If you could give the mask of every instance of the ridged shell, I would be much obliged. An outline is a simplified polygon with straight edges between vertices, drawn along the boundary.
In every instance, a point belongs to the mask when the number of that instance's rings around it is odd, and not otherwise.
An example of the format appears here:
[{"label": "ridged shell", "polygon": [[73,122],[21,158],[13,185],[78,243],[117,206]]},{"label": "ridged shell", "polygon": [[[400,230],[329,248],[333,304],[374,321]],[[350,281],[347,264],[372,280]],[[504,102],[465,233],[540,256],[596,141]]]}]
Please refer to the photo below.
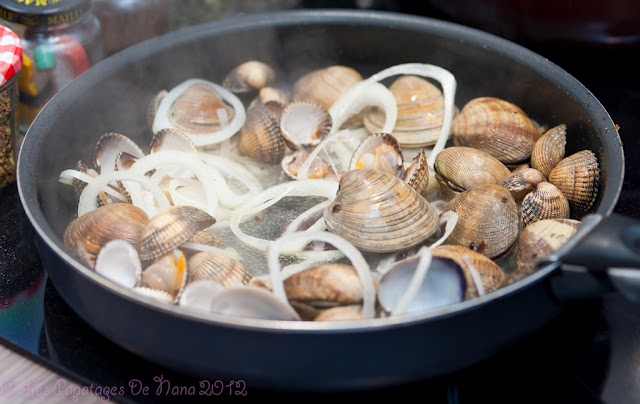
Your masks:
[{"label": "ridged shell", "polygon": [[404,180],[421,195],[426,197],[427,191],[428,189],[430,173],[426,155],[424,150],[420,150],[404,173]]},{"label": "ridged shell", "polygon": [[290,101],[289,96],[282,89],[266,86],[268,87],[261,88],[258,95],[257,99],[263,104],[270,102],[276,102],[282,105],[287,105]]},{"label": "ridged shell", "polygon": [[124,203],[114,203],[97,208],[77,218],[68,226],[63,235],[63,244],[72,252],[76,243],[81,242],[84,248],[88,254],[95,256],[104,245],[111,240],[122,239],[137,247],[143,230],[149,219],[146,213],[136,206]]},{"label": "ridged shell", "polygon": [[332,123],[332,119],[327,109],[317,103],[305,101],[298,101],[287,104],[282,111],[280,118],[280,128],[282,136],[288,147],[294,150],[300,147],[311,147],[315,146],[323,140],[330,131]]},{"label": "ridged shell", "polygon": [[276,76],[275,70],[270,66],[263,62],[253,60],[242,63],[234,68],[223,80],[223,87],[235,93],[241,93],[260,89],[271,85],[275,82]]},{"label": "ridged shell", "polygon": [[241,152],[245,155],[256,161],[271,164],[275,164],[280,162],[284,156],[286,147],[279,125],[275,117],[268,108],[261,104],[256,104],[247,111],[247,118],[245,123],[239,132],[238,137],[238,146]]},{"label": "ridged shell", "polygon": [[447,240],[447,244],[461,245],[478,252],[490,258],[495,259],[508,251],[517,240],[520,228],[519,209],[511,193],[500,185],[483,185],[459,194],[449,201],[445,210],[451,210],[457,213],[459,217],[457,224]]},{"label": "ridged shell", "polygon": [[469,101],[453,121],[452,125],[453,145],[474,147],[486,152],[504,163],[517,163],[529,159],[538,135],[536,126],[523,110],[508,101],[492,97],[480,97]]},{"label": "ridged shell", "polygon": [[174,250],[157,259],[142,272],[142,279],[143,285],[153,289],[162,290],[176,297],[185,285],[187,277],[187,264],[185,254],[178,250]]},{"label": "ridged shell", "polygon": [[546,180],[545,176],[537,170],[532,168],[522,168],[515,171],[499,184],[503,186],[512,193],[517,203],[520,203],[527,194],[536,189],[539,183],[547,181]]},{"label": "ridged shell", "polygon": [[100,173],[104,173],[114,171],[116,166],[116,157],[122,152],[126,152],[138,158],[144,157],[144,153],[137,144],[128,137],[119,133],[106,133],[101,136],[96,145],[93,157],[94,168]]},{"label": "ridged shell", "polygon": [[587,212],[591,207],[595,201],[598,192],[600,176],[599,166],[596,154],[589,150],[584,150],[573,154],[565,158],[556,165],[549,175],[549,182],[553,184],[559,188],[568,200],[573,214],[577,217]]},{"label": "ridged shell", "polygon": [[199,84],[193,84],[186,89],[174,102],[170,107],[168,119],[176,129],[177,128],[190,135],[194,135],[213,132],[222,125],[217,111],[222,108],[226,111],[228,121],[231,121],[234,115],[234,109],[226,104],[214,88],[210,86]]},{"label": "ridged shell", "polygon": [[174,128],[164,128],[155,133],[149,145],[149,154],[163,150],[174,150],[190,152],[196,152],[197,148],[191,139],[183,132]]},{"label": "ridged shell", "polygon": [[241,262],[222,254],[207,252],[198,252],[188,259],[188,267],[189,269],[187,283],[205,279],[217,281],[225,287],[229,287],[248,284],[252,277],[250,270]]},{"label": "ridged shell", "polygon": [[564,219],[569,218],[570,210],[569,204],[566,198],[560,190],[553,184],[546,182],[541,182],[536,189],[525,196],[521,204],[523,225],[526,226],[536,221],[553,218]]},{"label": "ridged shell", "polygon": [[[284,173],[289,177],[293,179],[298,179],[298,173],[301,167],[308,157],[310,152],[305,148],[301,148],[285,156],[281,162],[281,167]],[[323,159],[316,155],[307,172],[307,178],[318,179],[322,178],[325,179],[338,180],[338,177],[333,170]]]},{"label": "ridged shell", "polygon": [[198,230],[202,230],[209,227],[215,223],[215,219],[205,212],[195,207],[186,206],[170,206],[157,214],[151,218],[143,230],[140,239],[139,251],[141,260],[146,261],[153,260],[177,248],[183,243],[189,240],[194,233]]},{"label": "ridged shell", "polygon": [[[439,88],[424,78],[410,75],[398,77],[388,88],[394,96],[397,104],[398,114],[396,124],[392,133],[402,147],[407,146],[425,146],[435,144],[440,134],[444,116],[444,96]],[[379,133],[385,122],[385,113],[378,108],[372,108],[365,113],[363,120],[364,125],[370,133]]]},{"label": "ridged shell", "polygon": [[566,136],[567,126],[563,123],[548,130],[536,141],[531,156],[531,167],[541,172],[547,178],[554,167],[564,158],[566,142]]},{"label": "ridged shell", "polygon": [[339,190],[334,201],[324,212],[324,219],[329,230],[345,238],[362,250],[377,252],[393,252],[416,246],[435,233],[438,227],[439,218],[435,209],[411,187],[399,178],[381,171],[369,169],[360,169],[347,172],[341,177]]},{"label": "ridged shell", "polygon": [[434,169],[439,180],[443,182],[450,188],[457,191],[463,191],[471,189],[478,186],[489,184],[499,184],[511,174],[508,168],[502,163],[494,157],[480,150],[469,147],[457,146],[459,147],[448,147],[444,149],[436,156],[434,164]]},{"label": "ridged shell", "polygon": [[367,136],[359,145],[355,150],[349,164],[349,170],[365,168],[374,169],[386,172],[395,176],[401,176],[403,167],[403,155],[397,141],[392,135],[383,133],[378,133]]},{"label": "ridged shell", "polygon": [[441,257],[450,259],[456,262],[463,270],[467,286],[465,294],[466,299],[477,297],[479,294],[472,272],[474,267],[480,277],[481,283],[485,293],[489,293],[501,287],[504,283],[507,277],[503,271],[495,262],[484,255],[465,247],[457,245],[441,245],[434,248],[432,251],[433,256]]},{"label": "ridged shell", "polygon": [[572,219],[544,219],[531,224],[523,229],[519,237],[518,243],[517,262],[517,278],[530,274],[541,259],[562,246],[579,228],[582,222]]},{"label": "ridged shell", "polygon": [[316,102],[323,106],[328,110],[338,98],[354,85],[363,79],[360,73],[350,67],[338,65],[334,65],[315,70],[308,73],[299,78],[294,84],[292,91],[292,101],[296,101],[300,100]]},{"label": "ridged shell", "polygon": [[212,233],[207,231],[202,230],[198,230],[193,234],[189,240],[191,242],[211,246],[219,248],[226,248],[228,245],[224,240]]}]

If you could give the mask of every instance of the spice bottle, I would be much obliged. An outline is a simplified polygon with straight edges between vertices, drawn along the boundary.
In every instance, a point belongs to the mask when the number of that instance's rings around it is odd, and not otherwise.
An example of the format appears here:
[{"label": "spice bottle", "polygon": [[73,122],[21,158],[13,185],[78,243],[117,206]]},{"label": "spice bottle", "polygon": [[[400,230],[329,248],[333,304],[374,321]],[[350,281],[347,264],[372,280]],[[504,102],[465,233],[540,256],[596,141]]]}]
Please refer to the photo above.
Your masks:
[{"label": "spice bottle", "polygon": [[22,44],[20,38],[11,29],[0,25],[0,188],[4,188],[7,185],[15,181],[15,165],[17,153],[13,152],[18,148],[13,144],[16,133],[16,118],[15,113],[18,103],[18,90],[17,81],[22,64]]},{"label": "spice bottle", "polygon": [[109,56],[132,45],[165,33],[169,31],[169,0],[93,0],[93,12],[100,21],[103,34],[103,43],[105,56]]},{"label": "spice bottle", "polygon": [[36,1],[14,0],[3,0],[0,4],[0,16],[10,22],[23,25],[24,29],[21,39],[23,46],[23,66],[18,82],[20,100],[18,112],[20,132],[25,133],[32,121],[40,110],[59,90],[84,71],[103,58],[102,34],[99,21],[91,11],[91,0],[42,0]]}]

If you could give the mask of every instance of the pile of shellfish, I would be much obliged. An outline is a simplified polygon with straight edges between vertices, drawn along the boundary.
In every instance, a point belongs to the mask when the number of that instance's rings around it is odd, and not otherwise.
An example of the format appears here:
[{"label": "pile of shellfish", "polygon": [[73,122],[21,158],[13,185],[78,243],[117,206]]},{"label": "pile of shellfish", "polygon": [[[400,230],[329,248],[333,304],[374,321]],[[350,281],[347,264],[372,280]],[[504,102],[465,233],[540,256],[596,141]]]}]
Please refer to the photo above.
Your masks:
[{"label": "pile of shellfish", "polygon": [[72,186],[78,198],[78,212],[62,236],[64,245],[83,264],[112,283],[159,304],[174,304],[201,315],[245,317],[274,320],[344,321],[434,312],[440,308],[493,292],[536,271],[541,258],[560,247],[580,227],[580,218],[593,206],[598,192],[600,171],[596,154],[587,149],[565,156],[568,127],[562,123],[547,129],[510,101],[489,96],[471,99],[459,108],[455,104],[455,76],[437,66],[416,63],[393,66],[367,78],[348,66],[333,65],[311,71],[295,79],[289,87],[279,84],[277,69],[259,61],[250,61],[234,67],[220,83],[193,78],[159,92],[148,104],[149,142],[145,150],[124,133],[101,133],[91,157],[60,174],[60,182]]}]

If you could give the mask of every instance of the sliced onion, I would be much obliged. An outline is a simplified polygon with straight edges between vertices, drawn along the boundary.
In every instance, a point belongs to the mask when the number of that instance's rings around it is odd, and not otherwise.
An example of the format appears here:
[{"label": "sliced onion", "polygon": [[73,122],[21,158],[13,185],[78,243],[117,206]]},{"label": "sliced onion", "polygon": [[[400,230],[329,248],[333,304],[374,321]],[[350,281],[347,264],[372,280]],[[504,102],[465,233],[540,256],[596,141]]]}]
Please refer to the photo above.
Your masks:
[{"label": "sliced onion", "polygon": [[267,252],[267,260],[273,292],[278,297],[285,302],[289,302],[288,301],[280,273],[280,252],[291,248],[291,245],[307,244],[314,240],[322,241],[331,244],[345,254],[358,274],[363,287],[363,302],[362,313],[365,318],[373,318],[375,313],[374,307],[376,299],[376,294],[373,279],[370,268],[367,262],[360,251],[347,240],[335,234],[327,232],[308,232],[304,231],[285,234],[271,243]]},{"label": "sliced onion", "polygon": [[479,296],[483,296],[485,293],[485,291],[481,277],[477,269],[473,264],[470,258],[467,254],[462,254],[462,260],[466,263],[473,280],[478,292]]},{"label": "sliced onion", "polygon": [[445,69],[436,65],[417,63],[408,63],[393,66],[383,70],[369,77],[366,81],[373,81],[377,82],[389,77],[397,75],[416,75],[437,80],[440,84],[442,88],[444,97],[444,114],[441,132],[431,153],[428,159],[428,164],[432,169],[434,164],[436,155],[444,149],[450,133],[453,116],[455,109],[455,96],[457,84],[455,77],[452,73]]},{"label": "sliced onion", "polygon": [[[97,208],[97,199],[98,195],[104,188],[108,184],[113,181],[131,181],[144,187],[150,191],[158,204],[158,208],[161,210],[171,205],[163,191],[153,182],[143,174],[126,171],[112,171],[93,178],[87,184],[80,196],[78,206],[78,217],[86,213]],[[150,217],[156,213],[147,208],[143,200],[139,200],[134,204],[144,210]]]},{"label": "sliced onion", "polygon": [[398,315],[405,314],[413,300],[417,294],[426,276],[427,272],[432,260],[431,250],[426,247],[421,247],[417,254],[419,258],[417,265],[409,285],[407,289],[396,306],[392,309],[391,315]]},{"label": "sliced onion", "polygon": [[[76,179],[86,183],[90,182],[94,177],[80,171],[73,169],[67,169],[60,173],[58,181],[62,183],[68,185],[73,185],[73,179]],[[109,185],[106,185],[102,190],[102,191],[119,200],[124,203],[128,199],[118,191],[114,189]]]},{"label": "sliced onion", "polygon": [[396,124],[397,116],[397,104],[394,96],[388,88],[374,80],[363,80],[349,88],[330,108],[329,111],[333,122],[330,134],[338,131],[344,123],[352,116],[362,111],[365,107],[372,106],[378,106],[385,114],[385,122],[381,131],[385,133],[391,133]]},{"label": "sliced onion", "polygon": [[210,87],[222,97],[224,101],[228,102],[234,108],[234,115],[232,120],[226,125],[222,126],[219,130],[207,133],[195,135],[186,134],[193,141],[196,146],[204,146],[219,143],[229,138],[239,131],[246,121],[246,112],[244,106],[239,98],[232,93],[216,83],[201,79],[188,79],[172,89],[164,96],[157,109],[152,127],[154,133],[166,128],[174,128],[168,118],[171,107],[178,98],[183,93],[191,86],[195,84]]},{"label": "sliced onion", "polygon": [[446,223],[445,230],[443,234],[437,241],[433,243],[430,247],[432,249],[442,244],[450,235],[454,229],[457,223],[459,217],[457,213],[453,211],[445,211],[440,217],[439,221],[440,227],[444,223]]},{"label": "sliced onion", "polygon": [[[273,240],[268,240],[248,235],[240,229],[240,223],[243,217],[248,215],[255,214],[271,206],[286,196],[316,196],[325,197],[331,199],[335,197],[338,187],[338,182],[318,179],[309,179],[285,182],[266,189],[248,200],[234,211],[230,219],[230,228],[240,241],[249,247],[260,251],[265,252],[273,242]],[[300,245],[283,251],[283,254],[289,255],[293,255],[302,250],[305,245]]]},{"label": "sliced onion", "polygon": [[257,177],[241,164],[231,159],[219,156],[215,156],[201,151],[198,155],[206,164],[214,167],[221,171],[224,176],[234,178],[243,184],[247,188],[249,193],[256,194],[264,189]]}]

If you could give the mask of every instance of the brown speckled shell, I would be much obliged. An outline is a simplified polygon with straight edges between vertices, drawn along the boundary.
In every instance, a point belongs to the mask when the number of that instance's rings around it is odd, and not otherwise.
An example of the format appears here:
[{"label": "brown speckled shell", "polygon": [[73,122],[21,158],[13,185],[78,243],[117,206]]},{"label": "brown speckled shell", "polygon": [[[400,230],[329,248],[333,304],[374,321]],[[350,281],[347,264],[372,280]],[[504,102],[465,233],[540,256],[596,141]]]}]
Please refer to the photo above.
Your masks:
[{"label": "brown speckled shell", "polygon": [[268,108],[263,105],[258,103],[247,111],[247,118],[245,123],[238,134],[238,146],[241,152],[245,155],[256,161],[271,164],[275,164],[280,162],[285,154],[286,145],[281,133],[279,125],[274,115]]},{"label": "brown speckled shell", "polygon": [[477,297],[479,294],[468,263],[464,258],[465,254],[468,257],[469,261],[476,269],[480,277],[485,293],[489,293],[497,289],[502,286],[506,279],[506,275],[500,267],[495,262],[484,255],[465,247],[457,245],[439,245],[431,251],[433,255],[453,260],[462,268],[466,281],[467,288],[465,294],[465,299]]},{"label": "brown speckled shell", "polygon": [[569,218],[570,210],[569,204],[566,198],[560,190],[553,184],[546,182],[541,182],[536,189],[525,196],[521,204],[523,225],[526,226],[538,220],[554,218],[563,219]]},{"label": "brown speckled shell", "polygon": [[427,191],[428,190],[430,173],[426,155],[424,150],[420,150],[404,173],[404,180],[421,195],[426,197]]},{"label": "brown speckled shell", "polygon": [[252,277],[250,270],[241,262],[222,254],[218,254],[209,252],[198,252],[188,259],[188,276],[187,283],[205,279],[214,280],[226,287],[229,287],[248,284]]},{"label": "brown speckled shell", "polygon": [[556,165],[549,175],[549,182],[553,184],[559,188],[568,200],[574,216],[578,217],[587,212],[591,207],[595,201],[598,191],[600,177],[599,166],[595,153],[589,150],[583,150],[566,157]]},{"label": "brown speckled shell", "polygon": [[481,97],[470,100],[452,122],[452,132],[454,145],[474,147],[484,151],[504,163],[518,163],[529,159],[538,135],[536,125],[521,108],[507,101],[492,97]]},{"label": "brown speckled shell", "polygon": [[527,194],[535,189],[541,182],[545,182],[546,180],[545,176],[537,170],[532,168],[521,168],[511,173],[511,175],[501,182],[501,185],[511,192],[516,202],[520,203]]},{"label": "brown speckled shell", "polygon": [[346,66],[336,65],[332,65],[327,67],[311,71],[298,79],[294,84],[292,91],[292,101],[302,100],[316,102],[323,106],[328,110],[338,98],[354,85],[363,79],[360,73],[354,69]]},{"label": "brown speckled shell", "polygon": [[435,233],[438,228],[439,218],[435,208],[400,178],[381,171],[368,169],[358,169],[346,172],[341,178],[339,190],[333,203],[324,210],[324,218],[328,229],[345,238],[362,250],[376,252],[393,252],[416,246]]},{"label": "brown speckled shell", "polygon": [[451,210],[457,213],[459,217],[456,227],[447,239],[447,244],[461,245],[467,247],[488,257],[494,259],[507,252],[517,240],[520,228],[519,208],[510,192],[500,185],[483,185],[459,194],[449,201],[445,210]]},{"label": "brown speckled shell", "polygon": [[489,184],[498,184],[508,177],[511,173],[507,167],[494,157],[480,150],[468,147],[459,146],[457,147],[448,147],[441,151],[435,158],[434,167],[438,179],[454,190],[459,191],[469,190],[477,186]]},{"label": "brown speckled shell", "polygon": [[276,78],[276,72],[272,67],[263,62],[253,60],[242,63],[234,68],[228,74],[223,81],[223,87],[234,93],[240,93],[257,90],[273,84]]},{"label": "brown speckled shell", "polygon": [[536,142],[532,151],[531,158],[531,167],[541,172],[547,178],[554,167],[564,158],[566,142],[566,135],[567,125],[561,124],[550,129],[543,134]]}]

